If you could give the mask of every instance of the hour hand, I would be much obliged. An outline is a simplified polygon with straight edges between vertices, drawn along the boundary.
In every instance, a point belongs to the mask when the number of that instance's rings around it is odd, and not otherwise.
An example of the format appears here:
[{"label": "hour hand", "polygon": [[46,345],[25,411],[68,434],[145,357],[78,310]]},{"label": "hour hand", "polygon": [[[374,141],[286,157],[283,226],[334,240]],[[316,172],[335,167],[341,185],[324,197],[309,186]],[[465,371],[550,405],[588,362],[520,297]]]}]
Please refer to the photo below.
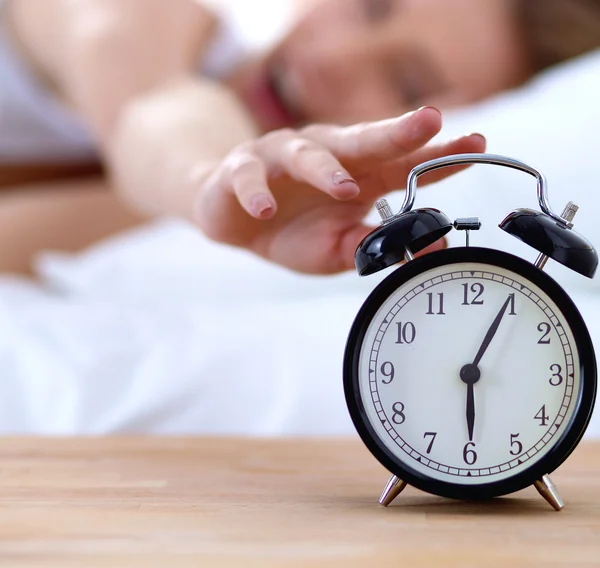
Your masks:
[{"label": "hour hand", "polygon": [[474,389],[473,384],[468,384],[467,396],[466,413],[467,425],[468,429],[469,441],[473,441],[473,435],[475,416],[474,393]]},{"label": "hour hand", "polygon": [[461,368],[460,375],[461,379],[467,386],[466,413],[467,426],[469,437],[469,441],[473,441],[473,437],[475,418],[474,384],[480,379],[480,372],[477,366],[470,364],[466,364]]}]

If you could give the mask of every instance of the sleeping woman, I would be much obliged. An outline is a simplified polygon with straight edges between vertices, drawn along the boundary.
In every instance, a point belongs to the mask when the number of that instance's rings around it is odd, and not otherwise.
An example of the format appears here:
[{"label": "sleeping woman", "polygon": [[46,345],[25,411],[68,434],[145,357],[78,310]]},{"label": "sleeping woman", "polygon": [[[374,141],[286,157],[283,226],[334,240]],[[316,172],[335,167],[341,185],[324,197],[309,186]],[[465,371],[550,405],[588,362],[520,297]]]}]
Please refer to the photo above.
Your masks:
[{"label": "sleeping woman", "polygon": [[[25,270],[35,250],[60,243],[72,250],[150,216],[177,216],[188,220],[211,239],[251,250],[258,255],[298,271],[313,273],[338,272],[352,267],[355,244],[370,230],[363,221],[376,198],[403,185],[409,170],[418,162],[452,153],[484,151],[485,139],[476,133],[443,143],[428,144],[442,126],[440,111],[475,101],[521,84],[542,69],[600,46],[600,0],[318,0],[277,46],[262,56],[238,53],[224,23],[200,2],[189,0],[79,0],[5,0],[0,3],[0,178],[24,181],[28,176],[78,173],[97,159],[107,172],[113,192],[79,182],[65,194],[66,181],[43,192],[31,191],[5,196],[10,217],[4,224],[0,202],[0,243],[11,242],[11,251],[0,249],[3,269]],[[15,253],[15,242],[26,244]]]}]

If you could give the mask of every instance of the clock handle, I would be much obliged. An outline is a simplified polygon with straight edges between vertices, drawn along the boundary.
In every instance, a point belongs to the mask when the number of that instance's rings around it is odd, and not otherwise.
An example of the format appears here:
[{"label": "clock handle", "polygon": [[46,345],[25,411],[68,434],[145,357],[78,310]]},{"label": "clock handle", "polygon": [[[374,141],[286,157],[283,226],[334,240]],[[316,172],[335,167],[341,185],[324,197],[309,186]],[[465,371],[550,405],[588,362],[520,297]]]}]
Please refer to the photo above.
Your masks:
[{"label": "clock handle", "polygon": [[427,161],[413,168],[409,175],[404,201],[397,215],[403,214],[411,210],[415,201],[418,178],[424,174],[440,168],[474,164],[486,164],[504,166],[530,174],[537,179],[537,192],[538,200],[541,210],[555,221],[569,228],[573,227],[570,221],[553,212],[549,204],[546,178],[539,170],[525,163],[515,159],[493,154],[477,153],[452,155]]},{"label": "clock handle", "polygon": [[509,214],[499,225],[501,229],[532,247],[541,253],[536,261],[535,266],[542,269],[547,259],[551,258],[579,273],[590,278],[594,277],[598,264],[598,254],[591,244],[579,234],[572,230],[572,220],[578,208],[570,202],[560,216],[551,210],[548,199],[547,182],[544,175],[537,169],[513,158],[490,154],[478,153],[452,155],[428,161],[413,168],[408,177],[406,194],[401,209],[395,218],[400,218],[412,209],[415,200],[418,177],[439,168],[475,164],[487,164],[504,166],[530,174],[537,179],[537,195],[541,212],[528,209],[518,209]]}]

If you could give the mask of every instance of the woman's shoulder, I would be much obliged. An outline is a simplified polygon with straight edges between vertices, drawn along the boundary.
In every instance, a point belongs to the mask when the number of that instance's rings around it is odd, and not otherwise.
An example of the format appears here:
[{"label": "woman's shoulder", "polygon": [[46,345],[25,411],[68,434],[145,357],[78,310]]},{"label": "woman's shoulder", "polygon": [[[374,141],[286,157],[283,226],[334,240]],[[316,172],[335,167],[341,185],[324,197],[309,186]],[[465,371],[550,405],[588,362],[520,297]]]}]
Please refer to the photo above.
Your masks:
[{"label": "woman's shoulder", "polygon": [[[8,15],[9,3],[4,0],[0,1],[0,164],[45,163],[43,164],[89,162],[95,159],[97,154],[93,137],[79,116],[54,94],[31,67],[29,62],[15,43],[13,31],[9,26]],[[235,27],[231,22],[203,6],[198,5],[199,21],[205,22],[204,30],[193,48],[197,50],[198,72],[216,78],[223,76],[243,57],[243,50]]]},{"label": "woman's shoulder", "polygon": [[44,160],[48,162],[60,161],[65,158],[89,161],[94,154],[92,145],[86,131],[68,109],[58,102],[31,70],[15,46],[9,33],[6,18],[6,2],[0,1],[0,163]]}]

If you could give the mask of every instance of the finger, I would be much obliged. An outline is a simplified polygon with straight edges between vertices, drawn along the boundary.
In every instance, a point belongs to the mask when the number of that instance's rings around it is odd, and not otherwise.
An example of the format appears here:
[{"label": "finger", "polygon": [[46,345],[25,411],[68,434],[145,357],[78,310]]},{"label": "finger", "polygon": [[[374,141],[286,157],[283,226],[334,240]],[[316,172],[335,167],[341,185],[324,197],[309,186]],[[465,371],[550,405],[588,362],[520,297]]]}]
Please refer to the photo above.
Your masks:
[{"label": "finger", "polygon": [[229,180],[231,189],[242,207],[253,217],[259,219],[270,219],[276,212],[276,201],[268,186],[266,167],[261,159],[251,154],[246,154],[237,159],[232,165],[229,172]]},{"label": "finger", "polygon": [[279,150],[280,162],[287,174],[297,181],[306,183],[328,194],[337,199],[344,200],[350,199],[359,194],[359,188],[356,182],[330,151],[319,144],[305,138],[298,137],[286,141]]},{"label": "finger", "polygon": [[[391,191],[405,188],[410,171],[418,165],[430,160],[454,154],[473,153],[485,152],[486,140],[481,134],[472,134],[445,143],[427,146],[405,158],[386,164],[379,168],[373,170],[359,180],[361,187],[370,197]],[[454,166],[435,170],[419,178],[419,187],[438,181],[471,166]]]},{"label": "finger", "polygon": [[386,161],[399,158],[417,150],[426,144],[440,131],[442,122],[440,111],[432,107],[425,107],[397,118],[374,122],[359,124],[347,127],[316,127],[312,130],[308,129],[308,135],[331,150],[342,162],[346,163],[350,162],[355,166],[365,165],[377,161]]}]

